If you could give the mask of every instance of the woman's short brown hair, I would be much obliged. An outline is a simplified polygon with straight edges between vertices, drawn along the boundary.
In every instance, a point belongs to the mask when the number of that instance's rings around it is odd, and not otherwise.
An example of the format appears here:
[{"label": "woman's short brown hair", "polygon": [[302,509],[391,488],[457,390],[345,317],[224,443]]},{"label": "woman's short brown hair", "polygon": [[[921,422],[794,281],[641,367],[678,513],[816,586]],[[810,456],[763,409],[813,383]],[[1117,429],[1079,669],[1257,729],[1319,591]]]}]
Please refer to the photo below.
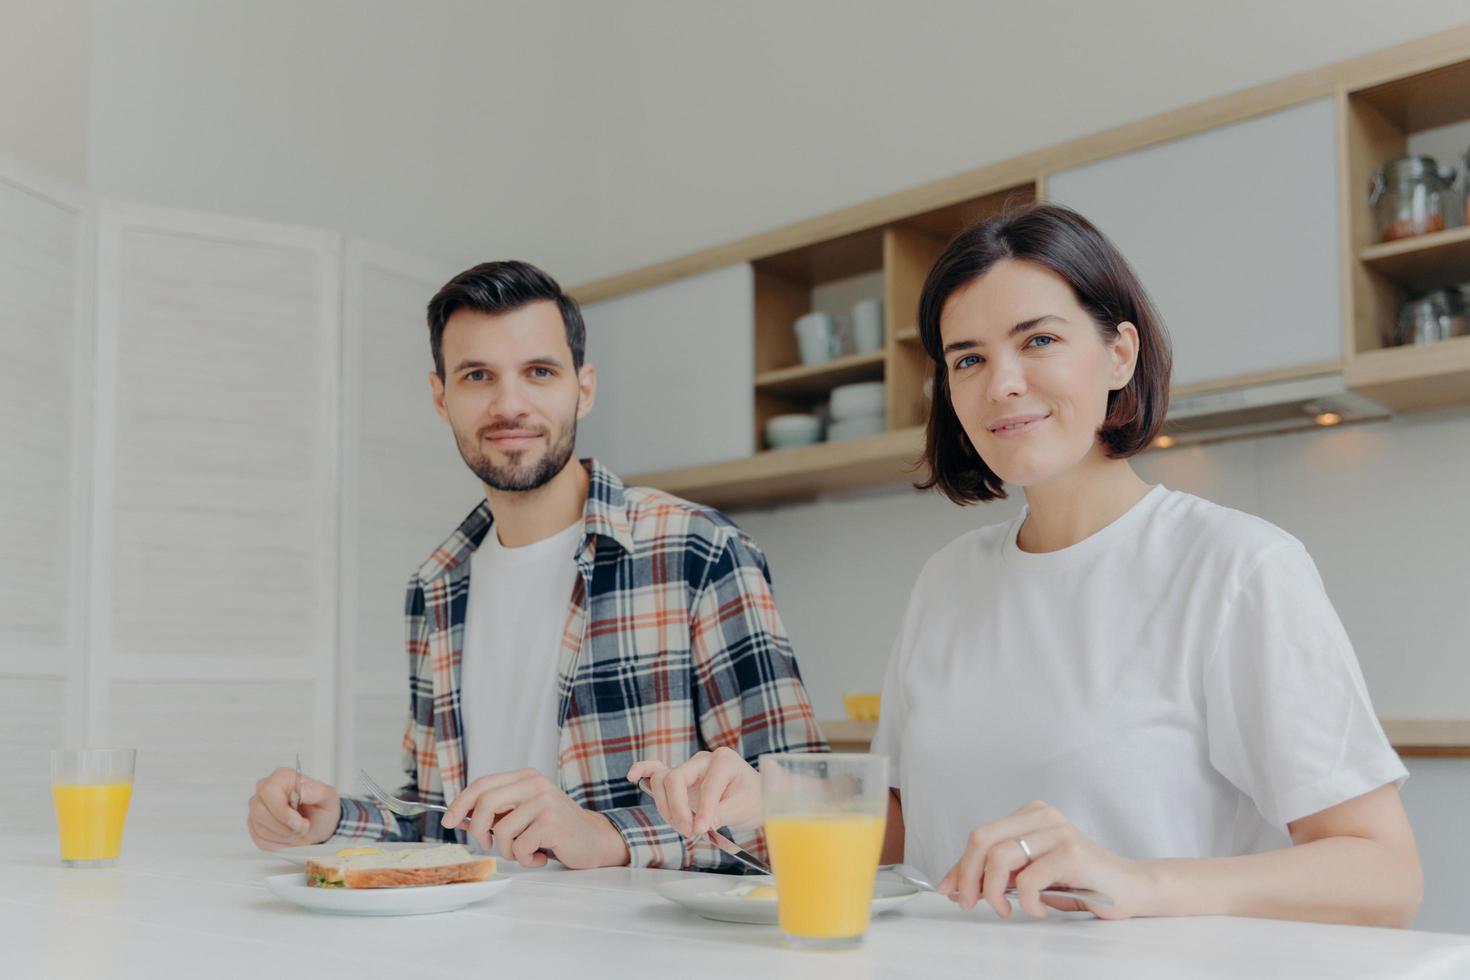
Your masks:
[{"label": "woman's short brown hair", "polygon": [[1026,260],[1043,266],[1067,282],[1080,305],[1090,314],[1106,342],[1118,337],[1117,324],[1131,321],[1138,330],[1140,347],[1134,375],[1124,388],[1109,393],[1106,416],[1097,436],[1110,458],[1129,458],[1152,443],[1166,415],[1172,356],[1167,332],[1151,300],[1119,251],[1090,221],[1071,209],[1055,204],[1033,204],[989,219],[961,233],[948,246],[928,274],[920,298],[918,318],[920,340],[934,365],[933,388],[923,461],[929,471],[928,479],[914,485],[920,489],[937,488],[953,501],[962,505],[1006,497],[1001,478],[980,458],[954,411],[949,394],[940,320],[946,301],[958,290],[981,277],[1002,259]]}]

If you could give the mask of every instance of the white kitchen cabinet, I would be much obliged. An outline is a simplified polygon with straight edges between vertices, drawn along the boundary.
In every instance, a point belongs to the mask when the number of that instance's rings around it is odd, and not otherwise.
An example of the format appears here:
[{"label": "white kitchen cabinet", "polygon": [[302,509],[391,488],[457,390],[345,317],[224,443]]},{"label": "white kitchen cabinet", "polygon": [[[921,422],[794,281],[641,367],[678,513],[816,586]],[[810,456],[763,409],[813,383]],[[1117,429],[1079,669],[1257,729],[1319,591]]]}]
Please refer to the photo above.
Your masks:
[{"label": "white kitchen cabinet", "polygon": [[578,454],[595,455],[622,477],[749,456],[753,447],[753,287],[750,266],[739,264],[584,307],[587,330],[587,357],[598,369],[598,395],[592,413],[579,427]]},{"label": "white kitchen cabinet", "polygon": [[1322,99],[1046,176],[1046,198],[1079,210],[1097,225],[1123,252],[1162,312],[1175,346],[1174,384],[1222,381],[1241,375],[1340,360],[1343,354],[1334,115],[1332,99]]}]

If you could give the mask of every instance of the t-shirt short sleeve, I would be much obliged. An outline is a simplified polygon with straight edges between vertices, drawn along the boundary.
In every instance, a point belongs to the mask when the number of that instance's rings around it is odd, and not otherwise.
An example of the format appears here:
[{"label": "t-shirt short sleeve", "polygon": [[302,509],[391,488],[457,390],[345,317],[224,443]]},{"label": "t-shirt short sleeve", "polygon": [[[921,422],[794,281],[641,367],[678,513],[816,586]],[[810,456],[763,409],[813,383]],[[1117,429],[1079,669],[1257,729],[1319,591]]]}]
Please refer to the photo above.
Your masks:
[{"label": "t-shirt short sleeve", "polygon": [[1217,644],[1205,668],[1204,687],[1210,760],[1216,769],[1253,800],[1266,820],[1282,826],[1390,783],[1401,783],[1408,775],[1376,718],[1350,641],[1327,596],[1316,567],[1299,542],[1275,544],[1245,570],[1234,595],[1221,598],[1231,603]]},{"label": "t-shirt short sleeve", "polygon": [[903,658],[909,617],[906,615],[894,643],[880,697],[879,722],[870,746],[870,753],[885,755],[888,759],[888,780],[890,786],[902,790],[901,775],[902,736],[907,722],[907,706],[903,683]]}]

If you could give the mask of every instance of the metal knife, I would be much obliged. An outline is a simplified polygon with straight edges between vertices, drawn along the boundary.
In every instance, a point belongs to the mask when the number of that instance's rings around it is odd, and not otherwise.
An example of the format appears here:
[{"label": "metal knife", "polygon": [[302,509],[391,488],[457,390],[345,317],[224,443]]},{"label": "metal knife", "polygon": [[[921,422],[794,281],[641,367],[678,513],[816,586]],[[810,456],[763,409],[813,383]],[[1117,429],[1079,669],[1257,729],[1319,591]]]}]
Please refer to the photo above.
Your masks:
[{"label": "metal knife", "polygon": [[[772,875],[771,868],[754,855],[743,849],[711,827],[704,836],[721,851],[731,856],[747,867],[763,875]],[[651,797],[653,796],[649,781],[646,777],[638,782],[639,788]]]}]

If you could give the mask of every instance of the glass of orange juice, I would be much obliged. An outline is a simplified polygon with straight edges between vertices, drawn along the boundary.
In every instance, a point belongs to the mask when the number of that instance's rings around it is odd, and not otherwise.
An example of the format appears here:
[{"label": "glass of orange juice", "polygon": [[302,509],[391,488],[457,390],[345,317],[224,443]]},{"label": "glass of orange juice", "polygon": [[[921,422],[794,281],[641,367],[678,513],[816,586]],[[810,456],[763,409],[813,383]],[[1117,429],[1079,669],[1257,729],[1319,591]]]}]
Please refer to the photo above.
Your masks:
[{"label": "glass of orange juice", "polygon": [[61,862],[68,867],[109,867],[115,865],[119,855],[125,818],[131,796],[136,755],[136,749],[54,749],[51,754],[53,798],[57,815]]},{"label": "glass of orange juice", "polygon": [[883,841],[888,799],[887,758],[881,755],[829,753],[825,754],[766,754],[759,761],[764,797],[764,827],[776,883],[779,925],[789,941],[799,946],[831,948],[860,944],[868,926],[874,883]]}]

